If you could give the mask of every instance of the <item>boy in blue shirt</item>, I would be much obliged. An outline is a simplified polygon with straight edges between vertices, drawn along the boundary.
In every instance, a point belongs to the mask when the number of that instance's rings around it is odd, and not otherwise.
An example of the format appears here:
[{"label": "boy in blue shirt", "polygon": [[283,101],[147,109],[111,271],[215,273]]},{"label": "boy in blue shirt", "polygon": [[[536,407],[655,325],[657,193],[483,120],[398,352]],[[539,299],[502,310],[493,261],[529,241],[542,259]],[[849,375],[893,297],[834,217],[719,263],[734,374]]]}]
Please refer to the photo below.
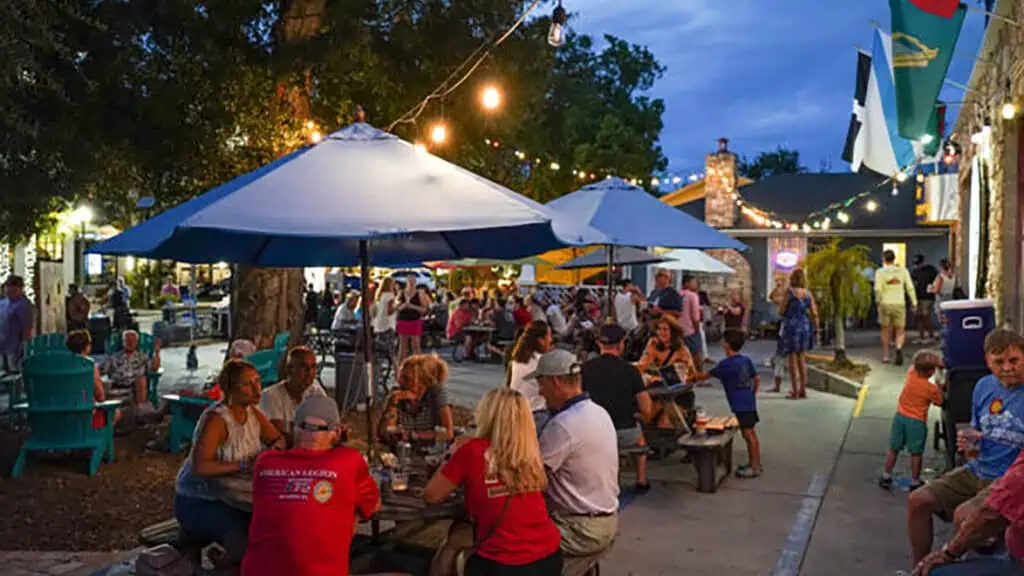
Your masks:
[{"label": "boy in blue shirt", "polygon": [[740,478],[755,478],[762,473],[760,458],[759,442],[755,429],[759,419],[756,406],[756,396],[759,386],[759,380],[754,363],[750,358],[740,353],[746,340],[746,333],[738,330],[727,330],[723,337],[723,346],[727,357],[720,362],[711,370],[710,375],[720,380],[725,390],[729,405],[737,420],[743,437],[747,445],[749,461],[748,465],[737,467],[736,476]]}]

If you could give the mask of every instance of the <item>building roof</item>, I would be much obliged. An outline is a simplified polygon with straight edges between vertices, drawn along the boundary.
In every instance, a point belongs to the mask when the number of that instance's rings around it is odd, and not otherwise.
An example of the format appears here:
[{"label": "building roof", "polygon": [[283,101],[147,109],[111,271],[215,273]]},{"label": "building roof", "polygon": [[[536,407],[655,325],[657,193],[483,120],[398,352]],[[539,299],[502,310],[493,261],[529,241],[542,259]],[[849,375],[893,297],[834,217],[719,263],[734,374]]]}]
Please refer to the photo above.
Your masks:
[{"label": "building roof", "polygon": [[[706,187],[704,178],[690,183],[672,192],[666,194],[660,198],[661,201],[676,207],[704,198],[706,195]],[[742,186],[753,183],[754,181],[740,175],[737,179],[738,186]],[[703,218],[703,211],[698,217]]]}]

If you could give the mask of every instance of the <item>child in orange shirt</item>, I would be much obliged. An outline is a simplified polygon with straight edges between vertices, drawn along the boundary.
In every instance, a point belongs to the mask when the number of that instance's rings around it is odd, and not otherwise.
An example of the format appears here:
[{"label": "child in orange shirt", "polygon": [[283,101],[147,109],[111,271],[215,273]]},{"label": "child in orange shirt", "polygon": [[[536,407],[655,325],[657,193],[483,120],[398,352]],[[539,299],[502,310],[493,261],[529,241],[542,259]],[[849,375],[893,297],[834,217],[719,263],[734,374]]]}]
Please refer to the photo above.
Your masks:
[{"label": "child in orange shirt", "polygon": [[912,481],[910,487],[912,491],[923,484],[920,478],[924,450],[926,445],[928,410],[931,404],[940,405],[943,401],[941,389],[928,380],[942,364],[939,354],[930,350],[921,350],[914,355],[912,367],[907,373],[904,385],[898,400],[898,409],[891,426],[890,447],[886,459],[883,473],[879,481],[879,486],[886,489],[892,487],[892,478],[891,474],[899,454],[905,448],[910,453]]}]

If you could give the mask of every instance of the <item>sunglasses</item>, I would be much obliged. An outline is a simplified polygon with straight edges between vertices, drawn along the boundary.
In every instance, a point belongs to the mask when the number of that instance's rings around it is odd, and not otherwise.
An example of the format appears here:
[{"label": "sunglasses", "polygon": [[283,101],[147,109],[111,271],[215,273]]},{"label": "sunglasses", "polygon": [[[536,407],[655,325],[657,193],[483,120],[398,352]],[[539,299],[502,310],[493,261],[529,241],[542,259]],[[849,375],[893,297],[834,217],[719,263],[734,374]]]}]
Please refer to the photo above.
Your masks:
[{"label": "sunglasses", "polygon": [[305,422],[298,423],[297,427],[303,430],[311,432],[322,432],[331,431],[332,427],[327,424],[315,424],[303,421]]}]

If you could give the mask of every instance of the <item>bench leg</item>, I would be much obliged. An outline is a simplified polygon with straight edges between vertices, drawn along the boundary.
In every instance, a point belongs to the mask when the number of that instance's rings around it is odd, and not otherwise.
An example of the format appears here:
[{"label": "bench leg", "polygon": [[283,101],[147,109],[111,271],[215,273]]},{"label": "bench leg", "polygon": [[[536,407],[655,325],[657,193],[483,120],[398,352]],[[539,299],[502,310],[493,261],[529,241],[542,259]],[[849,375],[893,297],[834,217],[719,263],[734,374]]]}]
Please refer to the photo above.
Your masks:
[{"label": "bench leg", "polygon": [[693,464],[698,476],[698,492],[707,493],[715,492],[717,488],[717,484],[715,476],[715,458],[713,454],[706,450],[700,450],[690,453],[693,457]]}]

